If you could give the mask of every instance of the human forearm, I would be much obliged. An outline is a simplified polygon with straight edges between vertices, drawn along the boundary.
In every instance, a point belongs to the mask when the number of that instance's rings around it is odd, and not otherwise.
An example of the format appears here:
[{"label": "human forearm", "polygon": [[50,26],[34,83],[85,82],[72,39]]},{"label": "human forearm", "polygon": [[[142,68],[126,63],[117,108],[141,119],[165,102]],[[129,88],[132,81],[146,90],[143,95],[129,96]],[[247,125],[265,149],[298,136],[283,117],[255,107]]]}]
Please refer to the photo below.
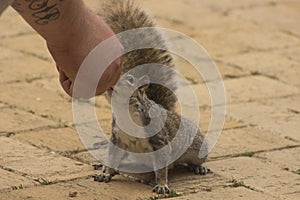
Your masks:
[{"label": "human forearm", "polygon": [[13,4],[13,8],[17,10],[22,17],[43,37],[45,38],[47,42],[52,43],[63,41],[70,37],[70,34],[73,35],[75,30],[79,30],[83,23],[82,21],[86,14],[87,10],[82,1],[80,0],[19,0],[15,0]]}]

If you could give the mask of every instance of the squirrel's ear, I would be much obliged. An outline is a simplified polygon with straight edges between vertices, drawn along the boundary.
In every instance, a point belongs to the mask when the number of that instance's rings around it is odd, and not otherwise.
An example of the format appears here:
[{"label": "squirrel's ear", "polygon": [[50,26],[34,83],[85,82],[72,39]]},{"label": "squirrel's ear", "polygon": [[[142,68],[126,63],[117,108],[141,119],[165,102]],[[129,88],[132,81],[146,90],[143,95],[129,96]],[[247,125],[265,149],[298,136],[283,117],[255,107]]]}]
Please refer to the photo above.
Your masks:
[{"label": "squirrel's ear", "polygon": [[145,75],[141,77],[138,81],[138,85],[141,86],[142,86],[150,84],[150,79],[148,75]]}]

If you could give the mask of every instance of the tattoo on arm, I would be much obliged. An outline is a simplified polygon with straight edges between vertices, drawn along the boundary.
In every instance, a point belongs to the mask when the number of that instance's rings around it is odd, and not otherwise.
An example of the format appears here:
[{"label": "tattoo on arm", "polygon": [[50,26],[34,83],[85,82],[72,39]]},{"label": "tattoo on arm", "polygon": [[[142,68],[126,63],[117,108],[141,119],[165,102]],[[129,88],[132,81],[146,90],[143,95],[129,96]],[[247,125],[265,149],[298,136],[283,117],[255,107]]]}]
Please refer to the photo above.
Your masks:
[{"label": "tattoo on arm", "polygon": [[32,16],[36,18],[35,22],[40,25],[46,25],[51,21],[53,21],[59,18],[60,16],[60,12],[57,7],[59,3],[60,2],[64,0],[58,0],[58,2],[51,4],[50,5],[49,0],[25,0],[30,3],[28,7],[28,8],[33,11],[33,12]]}]

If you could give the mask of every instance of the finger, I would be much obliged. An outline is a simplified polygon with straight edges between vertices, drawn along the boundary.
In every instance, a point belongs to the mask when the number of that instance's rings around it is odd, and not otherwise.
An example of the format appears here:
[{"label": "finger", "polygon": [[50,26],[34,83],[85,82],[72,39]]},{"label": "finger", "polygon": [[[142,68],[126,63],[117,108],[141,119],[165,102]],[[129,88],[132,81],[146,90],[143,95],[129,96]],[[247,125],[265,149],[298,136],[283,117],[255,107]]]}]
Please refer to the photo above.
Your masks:
[{"label": "finger", "polygon": [[96,95],[99,95],[112,88],[118,81],[121,75],[122,69],[122,62],[121,58],[119,58],[115,61],[106,69],[101,78],[98,85]]},{"label": "finger", "polygon": [[69,79],[68,78],[63,71],[59,70],[59,80],[62,87],[65,92],[70,96],[72,96],[72,81]]}]

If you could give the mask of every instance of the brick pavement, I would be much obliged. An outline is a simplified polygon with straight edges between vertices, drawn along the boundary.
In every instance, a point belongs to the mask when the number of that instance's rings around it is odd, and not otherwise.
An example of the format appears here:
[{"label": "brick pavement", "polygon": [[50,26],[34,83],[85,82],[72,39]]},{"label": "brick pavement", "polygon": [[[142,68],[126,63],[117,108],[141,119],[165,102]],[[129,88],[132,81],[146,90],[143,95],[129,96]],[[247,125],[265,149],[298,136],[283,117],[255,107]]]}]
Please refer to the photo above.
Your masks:
[{"label": "brick pavement", "polygon": [[[175,199],[300,199],[300,109],[299,105],[300,95],[300,28],[299,24],[300,12],[300,2],[296,0],[245,0],[241,1],[227,0],[216,1],[204,0],[148,0],[140,3],[157,18],[157,22],[160,26],[181,31],[198,41],[210,54],[218,66],[223,78],[226,89],[228,110],[224,130],[207,163],[214,173],[203,177],[197,177],[181,169],[175,170],[171,174],[170,186],[183,195]],[[12,9],[8,9],[0,18],[0,160],[0,199],[148,199],[155,194],[150,193],[150,186],[122,177],[116,177],[115,181],[105,184],[93,182],[91,175],[95,173],[90,165],[96,160],[85,150],[74,128],[71,107],[71,100],[60,90],[54,65],[43,41]],[[200,123],[203,130],[207,130],[210,117],[210,100],[205,84],[188,63],[177,58],[178,69],[190,82],[197,91],[202,119]],[[105,132],[109,134],[110,122],[110,107],[103,96],[96,98],[97,114]],[[87,1],[94,10],[101,5],[95,0]],[[124,191],[131,191],[126,195]]]}]

